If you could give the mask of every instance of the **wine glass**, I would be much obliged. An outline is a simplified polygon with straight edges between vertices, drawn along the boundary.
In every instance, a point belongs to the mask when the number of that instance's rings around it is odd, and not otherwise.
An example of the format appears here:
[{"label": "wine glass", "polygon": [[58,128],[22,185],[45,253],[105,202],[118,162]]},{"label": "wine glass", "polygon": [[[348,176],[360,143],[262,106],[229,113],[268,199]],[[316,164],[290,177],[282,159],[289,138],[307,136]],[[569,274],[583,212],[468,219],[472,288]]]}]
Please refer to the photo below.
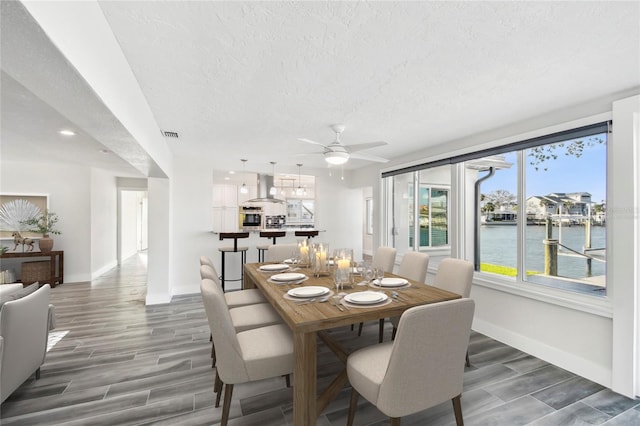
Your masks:
[{"label": "wine glass", "polygon": [[338,268],[334,268],[333,277],[334,282],[336,289],[337,295],[339,296],[343,296],[347,294],[341,290],[343,290],[344,276],[344,271]]},{"label": "wine glass", "polygon": [[376,278],[378,282],[378,285],[382,286],[382,280],[384,277],[384,269],[382,268],[376,268],[375,273]]},{"label": "wine glass", "polygon": [[362,274],[365,285],[369,284],[374,278],[374,273],[373,269],[370,264],[364,263],[363,268]]}]

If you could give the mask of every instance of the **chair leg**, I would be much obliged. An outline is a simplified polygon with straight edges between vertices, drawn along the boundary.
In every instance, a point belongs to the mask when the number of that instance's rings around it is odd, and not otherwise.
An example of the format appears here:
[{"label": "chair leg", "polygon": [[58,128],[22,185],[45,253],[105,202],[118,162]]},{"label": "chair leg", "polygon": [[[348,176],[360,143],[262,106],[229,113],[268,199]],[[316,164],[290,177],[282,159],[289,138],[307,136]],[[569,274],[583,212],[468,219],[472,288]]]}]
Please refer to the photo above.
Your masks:
[{"label": "chair leg", "polygon": [[354,324],[351,324],[350,328],[352,332],[353,330],[354,332]]},{"label": "chair leg", "polygon": [[468,350],[466,353],[466,367],[471,367],[469,356]]},{"label": "chair leg", "polygon": [[379,320],[379,343],[382,343],[383,341],[384,329],[384,324],[385,320],[386,319],[382,318],[380,319]]},{"label": "chair leg", "polygon": [[363,322],[360,322],[359,325],[358,332],[358,336],[361,336],[363,327]]},{"label": "chair leg", "polygon": [[390,426],[401,426],[401,418],[390,418]]},{"label": "chair leg", "polygon": [[457,426],[462,426],[464,425],[462,412],[461,403],[461,395],[459,395],[453,398],[452,397],[452,402]]},{"label": "chair leg", "polygon": [[348,411],[347,426],[352,426],[353,424],[354,419],[357,406],[357,403],[359,395],[355,388],[352,388],[349,409]]},{"label": "chair leg", "polygon": [[218,373],[216,372],[215,380],[214,385],[214,393],[216,393],[215,408],[219,407],[220,400],[222,392],[222,386],[223,384],[219,377]]},{"label": "chair leg", "polygon": [[228,419],[229,415],[231,400],[233,389],[234,384],[225,384],[225,393],[221,421],[221,426],[227,426]]},{"label": "chair leg", "polygon": [[289,374],[285,375],[285,377],[286,387],[289,388],[291,387],[290,378],[290,374]]},{"label": "chair leg", "polygon": [[394,326],[392,330],[392,340],[395,340],[396,335],[397,331],[397,327]]},{"label": "chair leg", "polygon": [[37,381],[38,379],[39,381],[40,377],[41,370],[39,366],[35,373],[35,377]]},{"label": "chair leg", "polygon": [[214,368],[216,364],[216,360],[215,347],[213,340],[211,340],[211,352],[212,364],[212,368]]}]

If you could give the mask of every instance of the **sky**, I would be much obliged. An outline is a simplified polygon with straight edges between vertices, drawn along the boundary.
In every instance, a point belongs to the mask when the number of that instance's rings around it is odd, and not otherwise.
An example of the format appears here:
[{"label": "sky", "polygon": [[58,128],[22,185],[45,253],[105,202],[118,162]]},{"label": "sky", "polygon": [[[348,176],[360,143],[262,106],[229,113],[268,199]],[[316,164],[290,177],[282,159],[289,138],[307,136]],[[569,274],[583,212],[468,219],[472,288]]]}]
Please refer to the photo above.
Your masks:
[{"label": "sky", "polygon": [[[589,147],[585,147],[581,157],[567,156],[564,149],[558,150],[558,158],[548,160],[539,166],[539,170],[535,171],[534,167],[529,164],[530,157],[525,157],[527,162],[526,197],[537,195],[545,195],[555,192],[571,193],[576,192],[587,192],[591,194],[592,202],[599,203],[606,199],[606,142]],[[506,161],[514,164],[510,169],[498,170],[494,176],[482,183],[481,192],[486,194],[498,189],[507,190],[515,195],[517,191],[517,161],[515,153],[504,154]],[[546,172],[542,169],[546,167]]]}]

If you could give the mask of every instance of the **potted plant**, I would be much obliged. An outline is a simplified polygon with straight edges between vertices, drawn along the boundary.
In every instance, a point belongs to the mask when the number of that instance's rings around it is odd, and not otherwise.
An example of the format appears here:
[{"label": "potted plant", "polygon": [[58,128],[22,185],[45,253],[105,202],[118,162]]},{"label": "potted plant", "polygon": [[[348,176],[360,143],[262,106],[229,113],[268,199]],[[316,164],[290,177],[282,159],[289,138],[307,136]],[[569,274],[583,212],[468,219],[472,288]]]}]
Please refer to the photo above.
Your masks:
[{"label": "potted plant", "polygon": [[31,217],[31,218],[21,222],[30,227],[29,231],[42,234],[43,236],[39,241],[39,245],[41,252],[48,253],[52,250],[53,244],[53,240],[49,235],[59,235],[61,232],[54,228],[58,221],[58,217],[56,213],[48,211],[46,211],[40,215]]}]

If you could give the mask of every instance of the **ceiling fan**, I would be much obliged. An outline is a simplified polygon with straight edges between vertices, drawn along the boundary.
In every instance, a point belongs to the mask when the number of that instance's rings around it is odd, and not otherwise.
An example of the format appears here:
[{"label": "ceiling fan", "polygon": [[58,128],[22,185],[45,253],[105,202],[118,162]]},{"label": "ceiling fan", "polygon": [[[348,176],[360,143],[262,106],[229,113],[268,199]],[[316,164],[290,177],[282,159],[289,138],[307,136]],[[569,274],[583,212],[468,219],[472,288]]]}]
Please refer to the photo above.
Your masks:
[{"label": "ceiling fan", "polygon": [[370,154],[367,154],[358,152],[372,148],[387,145],[387,142],[381,141],[360,144],[348,145],[343,144],[340,140],[340,134],[344,131],[346,126],[343,124],[335,124],[330,127],[335,133],[335,139],[331,144],[327,145],[304,138],[298,138],[299,141],[322,146],[324,149],[322,153],[327,163],[331,165],[340,165],[346,163],[351,158],[386,163],[390,160]]}]

